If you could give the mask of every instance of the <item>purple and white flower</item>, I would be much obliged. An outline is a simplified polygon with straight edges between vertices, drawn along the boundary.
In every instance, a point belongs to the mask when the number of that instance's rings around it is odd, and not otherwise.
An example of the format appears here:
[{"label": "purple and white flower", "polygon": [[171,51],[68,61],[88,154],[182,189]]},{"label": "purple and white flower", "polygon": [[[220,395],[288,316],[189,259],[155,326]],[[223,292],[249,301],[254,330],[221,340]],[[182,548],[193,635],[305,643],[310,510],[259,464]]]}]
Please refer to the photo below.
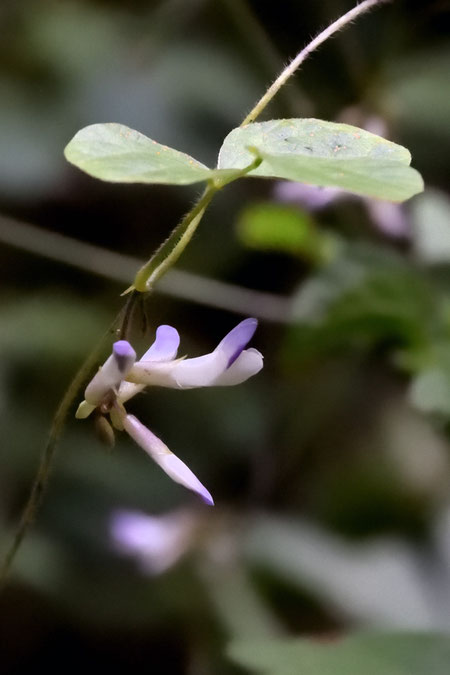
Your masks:
[{"label": "purple and white flower", "polygon": [[84,400],[77,409],[76,417],[85,418],[95,411],[100,415],[109,414],[113,427],[119,430],[125,430],[173,480],[196,492],[209,506],[214,503],[208,491],[185,464],[169,450],[167,446],[148,429],[134,416],[127,413],[123,404],[148,386],[161,386],[180,389],[213,386],[229,386],[242,383],[261,370],[264,361],[260,352],[253,348],[245,349],[257,328],[257,319],[249,318],[240,323],[226,335],[213,352],[196,358],[176,358],[180,341],[178,332],[172,326],[162,325],[157,329],[155,341],[140,360],[136,362],[136,352],[125,339],[114,343],[112,353],[87,386]]},{"label": "purple and white flower", "polygon": [[134,511],[118,510],[112,514],[110,528],[114,547],[119,553],[135,558],[143,572],[151,574],[161,574],[175,564],[189,549],[192,545],[198,525],[198,515],[185,509],[156,516]]}]

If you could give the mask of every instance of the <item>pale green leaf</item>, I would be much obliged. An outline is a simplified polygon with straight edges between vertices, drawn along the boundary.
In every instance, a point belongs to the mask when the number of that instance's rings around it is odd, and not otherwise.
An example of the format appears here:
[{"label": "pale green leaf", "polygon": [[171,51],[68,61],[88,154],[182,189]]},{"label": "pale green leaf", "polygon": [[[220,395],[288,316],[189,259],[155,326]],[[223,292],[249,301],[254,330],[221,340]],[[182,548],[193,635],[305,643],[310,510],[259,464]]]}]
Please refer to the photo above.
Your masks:
[{"label": "pale green leaf", "polygon": [[[240,172],[212,170],[186,154],[158,143],[142,134],[123,125],[114,123],[93,124],[79,131],[65,148],[65,156],[68,161],[90,175],[105,181],[125,183],[152,183],[185,185],[208,180],[214,178],[227,179],[237,177]],[[254,161],[254,155],[250,155],[249,165]]]},{"label": "pale green leaf", "polygon": [[447,675],[450,661],[450,636],[443,634],[421,633],[366,633],[356,634],[330,643],[301,639],[295,639],[233,642],[228,651],[232,660],[256,673],[264,675]]},{"label": "pale green leaf", "polygon": [[263,161],[260,166],[246,175],[251,176],[282,178],[322,186],[333,186],[362,195],[394,201],[403,201],[423,190],[423,182],[420,174],[409,166],[411,158],[409,151],[405,148],[366,131],[352,126],[313,119],[287,119],[251,124],[235,129],[226,137],[219,154],[218,167],[222,169],[238,169],[249,165],[256,149]]}]

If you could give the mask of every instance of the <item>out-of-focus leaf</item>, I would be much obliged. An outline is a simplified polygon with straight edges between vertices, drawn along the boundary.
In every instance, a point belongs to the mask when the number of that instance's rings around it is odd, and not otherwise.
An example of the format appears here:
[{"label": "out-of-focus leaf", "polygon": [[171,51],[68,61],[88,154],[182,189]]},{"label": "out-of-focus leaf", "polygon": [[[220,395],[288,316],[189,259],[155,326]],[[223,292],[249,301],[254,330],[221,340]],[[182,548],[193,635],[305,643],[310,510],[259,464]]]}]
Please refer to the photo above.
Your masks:
[{"label": "out-of-focus leaf", "polygon": [[[403,541],[393,537],[381,536],[366,542],[352,542],[315,524],[298,518],[292,519],[270,516],[260,516],[253,519],[247,533],[245,544],[245,554],[252,565],[267,570],[294,588],[310,593],[332,611],[334,616],[349,621],[357,621],[359,625],[372,628],[377,626],[413,630],[428,630],[449,626],[449,617],[434,608],[427,598],[427,585],[418,571],[419,559],[414,548]],[[445,593],[447,578],[440,585],[440,592]]]},{"label": "out-of-focus leaf", "polygon": [[445,194],[435,190],[427,190],[424,194],[417,198],[413,204],[412,217],[414,237],[413,239],[414,249],[418,258],[427,263],[444,263],[450,261],[450,200]]},{"label": "out-of-focus leaf", "polygon": [[46,294],[36,294],[20,301],[0,304],[0,348],[10,364],[13,360],[20,361],[33,361],[36,365],[48,358],[54,363],[64,361],[70,364],[73,359],[79,359],[85,352],[100,336],[108,319],[107,310],[103,311],[76,297],[67,295],[59,297]]},{"label": "out-of-focus leaf", "polygon": [[296,298],[293,313],[299,322],[299,326],[291,331],[292,344],[302,359],[305,355],[298,352],[300,339],[302,350],[311,348],[314,354],[323,349],[352,348],[355,343],[369,345],[380,340],[398,342],[412,346],[423,342],[427,316],[432,321],[434,306],[433,294],[425,279],[420,276],[399,257],[387,251],[377,251],[358,245],[350,247],[339,257],[302,285]]},{"label": "out-of-focus leaf", "polygon": [[450,415],[450,369],[437,366],[425,370],[419,373],[412,383],[410,390],[410,397],[411,401],[415,407],[424,412],[445,416],[447,419]]},{"label": "out-of-focus leaf", "polygon": [[330,256],[337,243],[332,237],[320,231],[308,213],[295,207],[268,203],[253,204],[241,212],[237,224],[238,235],[242,242],[249,247],[264,250],[280,251],[311,260],[315,262],[320,262]]},{"label": "out-of-focus leaf", "polygon": [[[114,123],[93,124],[79,131],[65,148],[65,156],[68,161],[93,177],[110,182],[133,183],[173,184],[184,185],[205,181],[213,178],[230,179],[238,176],[240,172],[212,170],[185,153],[158,143],[137,131],[123,125]],[[248,165],[254,161],[255,157],[251,155]]]},{"label": "out-of-focus leaf", "polygon": [[411,156],[407,149],[357,127],[313,119],[284,119],[246,125],[235,129],[226,137],[219,154],[218,167],[224,169],[242,169],[252,161],[252,147],[264,159],[260,166],[247,175],[252,176],[281,178],[324,186],[338,187],[358,194],[393,201],[403,201],[423,190],[423,182],[420,173],[409,167]]},{"label": "out-of-focus leaf", "polygon": [[365,633],[353,635],[337,642],[329,644],[303,639],[268,640],[256,642],[251,641],[231,643],[229,654],[233,661],[258,673],[270,675],[447,675],[450,661],[450,637],[444,634],[422,633]]},{"label": "out-of-focus leaf", "polygon": [[[404,128],[426,133],[426,138],[430,140],[430,135],[437,139],[441,139],[442,151],[444,147],[443,138],[449,139],[450,129],[448,123],[450,115],[450,98],[448,94],[448,75],[450,64],[450,50],[446,46],[433,50],[429,48],[425,51],[410,51],[403,60],[394,60],[389,65],[390,71],[386,77],[386,93],[388,106],[394,110],[399,121],[399,126],[404,134]],[[425,155],[428,149],[424,147],[423,151]],[[436,147],[433,141],[432,148]]]}]

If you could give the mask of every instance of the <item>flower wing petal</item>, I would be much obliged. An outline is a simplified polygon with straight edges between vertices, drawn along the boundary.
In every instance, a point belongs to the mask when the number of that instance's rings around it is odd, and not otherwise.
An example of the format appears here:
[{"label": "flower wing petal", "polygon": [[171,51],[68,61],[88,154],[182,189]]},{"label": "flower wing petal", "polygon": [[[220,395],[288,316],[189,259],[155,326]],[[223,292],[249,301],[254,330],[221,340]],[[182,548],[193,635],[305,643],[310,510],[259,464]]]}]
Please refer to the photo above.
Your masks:
[{"label": "flower wing petal", "polygon": [[156,331],[156,338],[154,342],[140,360],[141,361],[152,361],[157,362],[174,360],[176,357],[180,341],[179,332],[171,326],[167,325],[160,325]]}]

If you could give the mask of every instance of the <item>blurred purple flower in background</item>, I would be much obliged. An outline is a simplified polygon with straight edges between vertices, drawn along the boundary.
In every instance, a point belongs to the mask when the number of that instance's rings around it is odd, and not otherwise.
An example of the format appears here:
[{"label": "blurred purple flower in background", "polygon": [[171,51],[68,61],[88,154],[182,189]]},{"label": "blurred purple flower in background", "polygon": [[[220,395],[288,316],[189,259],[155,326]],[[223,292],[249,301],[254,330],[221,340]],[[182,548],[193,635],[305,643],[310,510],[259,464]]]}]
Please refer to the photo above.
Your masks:
[{"label": "blurred purple flower in background", "polygon": [[403,205],[398,204],[391,202],[373,199],[364,199],[364,202],[373,223],[381,232],[393,238],[409,238],[410,234],[410,228],[407,216]]},{"label": "blurred purple flower in background", "polygon": [[348,193],[339,188],[315,186],[291,181],[279,181],[274,185],[273,195],[276,201],[299,206],[311,211],[319,210],[338,200]]},{"label": "blurred purple flower in background", "polygon": [[158,516],[151,516],[137,511],[119,510],[113,513],[110,523],[110,531],[114,546],[118,552],[134,558],[143,572],[151,574],[160,574],[170,568],[185,554],[192,544],[194,534],[198,524],[197,519],[194,514],[186,510],[180,510]]},{"label": "blurred purple flower in background", "polygon": [[410,233],[408,219],[402,205],[392,202],[356,196],[339,188],[322,187],[288,181],[280,181],[274,186],[273,197],[280,202],[295,205],[310,211],[319,211],[339,201],[346,199],[359,199],[364,203],[373,224],[384,234],[393,238],[408,238]]},{"label": "blurred purple flower in background", "polygon": [[112,426],[102,416],[103,428],[107,425],[113,437],[113,427],[118,430],[125,430],[172,479],[198,494],[206,504],[213,505],[212,496],[187,466],[169,450],[167,446],[139,421],[135,416],[127,414],[123,404],[146,387],[153,385],[182,389],[211,386],[228,386],[241,383],[260,371],[263,365],[263,358],[258,350],[245,348],[253,336],[257,326],[257,319],[250,318],[241,322],[226,335],[213,352],[200,357],[188,359],[176,357],[180,339],[175,327],[164,325],[157,329],[155,342],[137,363],[136,353],[129,343],[123,340],[114,343],[112,354],[94,376],[85,390],[85,399],[80,405],[76,414],[76,418],[86,418],[96,410],[97,417],[109,414]]}]

